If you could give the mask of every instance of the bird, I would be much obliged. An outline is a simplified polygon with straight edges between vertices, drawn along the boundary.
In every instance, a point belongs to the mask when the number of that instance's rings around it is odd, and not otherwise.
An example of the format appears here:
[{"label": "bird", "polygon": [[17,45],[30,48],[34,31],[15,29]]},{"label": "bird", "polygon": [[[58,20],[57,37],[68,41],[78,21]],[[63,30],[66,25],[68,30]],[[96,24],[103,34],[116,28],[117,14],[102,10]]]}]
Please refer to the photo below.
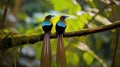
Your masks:
[{"label": "bird", "polygon": [[66,57],[65,52],[64,44],[63,39],[63,35],[65,31],[66,27],[66,23],[65,19],[69,16],[63,16],[65,15],[61,16],[60,17],[60,18],[58,22],[56,24],[56,28],[57,40],[58,40],[57,44],[57,48],[56,53],[57,51],[56,55],[56,59],[57,67],[67,67]]},{"label": "bird", "polygon": [[52,25],[51,18],[55,15],[47,15],[42,23],[42,28],[44,32],[43,42],[41,56],[41,67],[51,67],[52,63],[52,56],[50,42],[50,35],[53,24]]}]

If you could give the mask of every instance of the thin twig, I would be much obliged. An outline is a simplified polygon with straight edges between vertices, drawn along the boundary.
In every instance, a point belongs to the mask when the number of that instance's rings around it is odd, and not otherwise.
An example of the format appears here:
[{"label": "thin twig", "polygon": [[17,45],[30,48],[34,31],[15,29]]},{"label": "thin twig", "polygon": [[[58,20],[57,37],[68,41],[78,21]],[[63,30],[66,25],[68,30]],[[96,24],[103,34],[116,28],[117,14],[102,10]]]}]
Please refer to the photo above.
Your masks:
[{"label": "thin twig", "polygon": [[117,32],[117,36],[115,45],[114,49],[113,60],[112,58],[112,63],[111,67],[114,67],[115,65],[116,55],[118,47],[119,41],[120,34],[119,36],[120,32],[119,30],[120,30],[118,27]]},{"label": "thin twig", "polygon": [[1,30],[5,29],[4,28],[4,25],[7,12],[9,4],[9,1],[11,0],[7,0],[7,4],[5,5],[5,9],[3,14],[1,22],[2,22]]},{"label": "thin twig", "polygon": [[88,25],[94,20],[97,15],[104,11],[104,9],[105,9],[111,5],[112,4],[108,4],[106,5],[102,8],[90,19],[87,24]]},{"label": "thin twig", "polygon": [[[119,34],[120,33],[119,29],[120,30],[119,28],[116,28],[117,34],[117,36],[114,49],[113,54],[112,62],[111,67],[114,67],[115,66],[116,56],[117,51],[118,47]],[[112,22],[116,21],[115,20],[114,7],[114,6],[113,2],[114,4],[113,0],[111,0],[111,4],[112,12]],[[116,36],[114,35],[113,35],[114,37]],[[114,44],[115,43],[111,44],[114,45]],[[113,33],[115,34],[114,31]]]}]

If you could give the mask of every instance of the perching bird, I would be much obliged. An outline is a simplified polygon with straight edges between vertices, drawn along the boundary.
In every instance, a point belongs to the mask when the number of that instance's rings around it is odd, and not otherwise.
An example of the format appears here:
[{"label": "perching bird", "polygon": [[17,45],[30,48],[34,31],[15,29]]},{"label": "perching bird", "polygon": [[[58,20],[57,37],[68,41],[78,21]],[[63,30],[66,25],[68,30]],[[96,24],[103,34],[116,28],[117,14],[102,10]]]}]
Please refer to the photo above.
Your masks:
[{"label": "perching bird", "polygon": [[47,15],[42,23],[42,28],[44,31],[45,32],[43,42],[42,48],[41,59],[41,66],[44,67],[51,67],[52,63],[52,56],[51,52],[50,39],[50,33],[53,25],[51,21],[49,20],[54,16],[50,15]]},{"label": "perching bird", "polygon": [[64,44],[63,39],[63,34],[66,28],[66,24],[65,19],[69,16],[61,16],[59,20],[56,25],[56,30],[58,41],[57,46],[57,50],[56,57],[57,67],[67,67],[66,59],[65,52]]}]

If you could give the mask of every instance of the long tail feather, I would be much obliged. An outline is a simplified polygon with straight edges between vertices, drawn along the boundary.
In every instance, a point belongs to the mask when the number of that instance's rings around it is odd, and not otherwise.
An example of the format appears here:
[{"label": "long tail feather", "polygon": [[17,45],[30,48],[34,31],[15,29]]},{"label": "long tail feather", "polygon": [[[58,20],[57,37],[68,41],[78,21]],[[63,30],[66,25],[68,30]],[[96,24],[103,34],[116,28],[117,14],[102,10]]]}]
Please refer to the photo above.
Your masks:
[{"label": "long tail feather", "polygon": [[63,38],[63,34],[58,34],[58,40],[57,51],[56,55],[57,53],[56,57],[57,67],[67,67],[66,58],[64,45]]},{"label": "long tail feather", "polygon": [[50,39],[50,33],[45,33],[44,38],[42,49],[41,59],[41,63],[42,67],[51,67],[52,63],[52,56],[51,52]]}]

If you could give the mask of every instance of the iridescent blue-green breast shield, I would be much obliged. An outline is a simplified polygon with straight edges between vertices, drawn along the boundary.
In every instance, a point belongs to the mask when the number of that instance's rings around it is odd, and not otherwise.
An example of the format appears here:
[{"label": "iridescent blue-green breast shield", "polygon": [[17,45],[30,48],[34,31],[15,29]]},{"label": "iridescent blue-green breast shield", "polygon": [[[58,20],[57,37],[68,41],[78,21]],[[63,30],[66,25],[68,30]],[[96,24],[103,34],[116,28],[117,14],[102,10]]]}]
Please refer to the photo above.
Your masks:
[{"label": "iridescent blue-green breast shield", "polygon": [[43,21],[42,24],[42,26],[50,26],[52,24],[48,21]]},{"label": "iridescent blue-green breast shield", "polygon": [[42,27],[45,33],[46,32],[50,32],[52,28],[52,23],[49,21],[43,21],[42,23]]},{"label": "iridescent blue-green breast shield", "polygon": [[61,27],[66,27],[66,24],[63,22],[59,21],[57,25]]}]

